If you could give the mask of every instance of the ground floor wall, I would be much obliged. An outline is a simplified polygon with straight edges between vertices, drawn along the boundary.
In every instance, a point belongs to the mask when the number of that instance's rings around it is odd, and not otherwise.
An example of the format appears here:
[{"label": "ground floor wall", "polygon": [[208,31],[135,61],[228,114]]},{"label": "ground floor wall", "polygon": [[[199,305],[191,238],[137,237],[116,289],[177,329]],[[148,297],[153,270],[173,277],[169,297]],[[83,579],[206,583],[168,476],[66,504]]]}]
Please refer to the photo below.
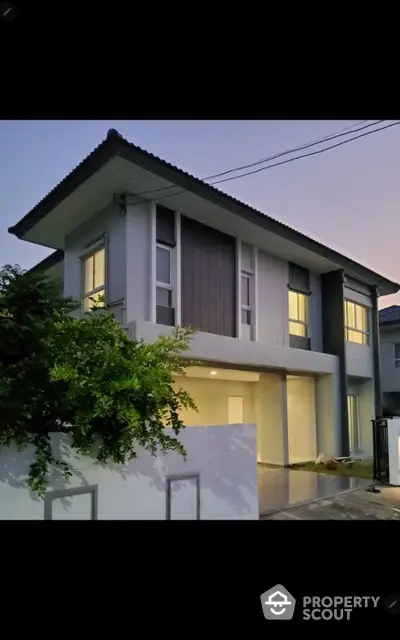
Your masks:
[{"label": "ground floor wall", "polygon": [[358,410],[359,438],[360,442],[359,455],[366,458],[373,457],[373,448],[372,421],[375,417],[375,390],[373,378],[369,379],[348,377],[348,394],[358,398]]},{"label": "ground floor wall", "polygon": [[341,455],[341,424],[339,379],[337,375],[320,375],[315,378],[316,404],[317,444],[318,454],[321,453],[334,456]]},{"label": "ground floor wall", "polygon": [[178,437],[187,450],[186,462],[179,454],[171,453],[164,456],[154,457],[139,448],[137,458],[126,465],[99,465],[90,458],[71,455],[68,438],[54,437],[52,441],[55,453],[72,464],[76,471],[68,484],[58,475],[53,474],[44,500],[30,493],[26,486],[30,463],[34,460],[34,448],[18,452],[11,448],[0,448],[0,519],[18,520],[23,519],[124,519],[258,519],[259,515],[256,452],[256,428],[254,424],[224,425],[212,427],[196,427],[184,430]]},{"label": "ground floor wall", "polygon": [[293,464],[313,460],[315,460],[318,454],[317,447],[316,401],[316,388],[315,379],[309,376],[305,377],[299,376],[287,376],[287,412],[288,434],[288,446],[289,464]]},{"label": "ground floor wall", "polygon": [[[225,424],[232,422],[238,422],[255,423],[257,417],[255,409],[255,384],[251,382],[214,379],[206,379],[178,376],[176,380],[176,385],[188,392],[195,402],[198,410],[187,409],[181,410],[180,417],[186,426],[195,426]],[[241,399],[240,405],[235,399]]]},{"label": "ground floor wall", "polygon": [[[282,466],[314,460],[320,452],[331,455],[340,455],[340,421],[339,388],[337,376],[333,374],[321,376],[290,375],[280,372],[254,373],[250,374],[246,371],[218,369],[213,377],[205,365],[203,369],[196,367],[196,374],[204,377],[192,377],[194,369],[186,376],[176,378],[176,384],[187,391],[194,400],[198,408],[198,414],[192,410],[182,411],[180,417],[187,426],[208,425],[219,423],[251,422],[257,424],[257,462]],[[246,381],[250,375],[254,375],[252,381]]]}]

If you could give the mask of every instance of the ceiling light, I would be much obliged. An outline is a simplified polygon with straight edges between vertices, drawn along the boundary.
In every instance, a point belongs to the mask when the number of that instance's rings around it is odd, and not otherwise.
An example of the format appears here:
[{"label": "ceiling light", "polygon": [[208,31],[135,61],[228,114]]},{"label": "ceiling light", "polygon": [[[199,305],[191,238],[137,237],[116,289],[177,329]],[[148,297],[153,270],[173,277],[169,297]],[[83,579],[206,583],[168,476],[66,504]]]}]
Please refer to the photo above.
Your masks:
[{"label": "ceiling light", "polygon": [[210,375],[217,375],[217,371],[210,371]]}]

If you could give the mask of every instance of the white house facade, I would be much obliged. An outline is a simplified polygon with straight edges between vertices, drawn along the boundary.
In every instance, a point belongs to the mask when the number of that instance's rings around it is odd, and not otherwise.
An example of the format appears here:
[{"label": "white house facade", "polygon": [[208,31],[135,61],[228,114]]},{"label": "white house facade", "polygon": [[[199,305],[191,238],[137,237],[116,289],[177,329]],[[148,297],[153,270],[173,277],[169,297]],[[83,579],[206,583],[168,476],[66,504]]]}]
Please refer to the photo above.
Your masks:
[{"label": "white house facade", "polygon": [[198,413],[188,411],[182,416],[188,427],[248,423],[257,424],[257,462],[284,466],[313,459],[320,453],[372,456],[371,419],[381,412],[377,297],[398,292],[399,285],[236,200],[123,139],[112,129],[106,139],[9,232],[22,239],[56,250],[38,266],[63,276],[65,294],[81,300],[83,310],[88,308],[89,299],[103,294],[119,322],[126,327],[131,337],[151,342],[176,325],[192,325],[198,330],[189,355],[201,363],[175,382],[189,391],[198,406]]},{"label": "white house facade", "polygon": [[381,381],[383,397],[383,407],[385,412],[389,415],[400,415],[400,306],[396,305],[391,306],[380,310],[379,314],[380,332]]}]

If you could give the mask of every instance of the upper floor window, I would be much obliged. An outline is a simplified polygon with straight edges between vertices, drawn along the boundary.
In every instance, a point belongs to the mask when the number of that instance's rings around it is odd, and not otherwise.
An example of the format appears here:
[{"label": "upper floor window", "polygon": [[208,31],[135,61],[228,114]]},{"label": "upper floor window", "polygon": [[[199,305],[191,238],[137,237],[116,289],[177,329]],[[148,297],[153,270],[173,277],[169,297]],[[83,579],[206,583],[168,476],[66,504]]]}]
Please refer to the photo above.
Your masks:
[{"label": "upper floor window", "polygon": [[83,308],[85,312],[88,312],[95,303],[104,306],[104,302],[99,301],[100,296],[105,296],[105,248],[101,247],[89,255],[83,258]]},{"label": "upper floor window", "polygon": [[396,343],[394,344],[395,352],[395,368],[400,368],[400,343]]},{"label": "upper floor window", "polygon": [[157,306],[171,307],[172,305],[171,267],[171,248],[163,245],[157,244],[156,251],[156,302]]},{"label": "upper floor window", "polygon": [[251,290],[251,281],[252,275],[244,272],[242,272],[241,279],[241,323],[247,325],[251,325],[252,319]]},{"label": "upper floor window", "polygon": [[351,301],[345,300],[345,337],[347,341],[354,342],[363,345],[369,345],[369,314],[367,308]]},{"label": "upper floor window", "polygon": [[163,325],[174,326],[175,322],[175,314],[173,296],[173,278],[172,269],[175,252],[175,212],[161,205],[157,205],[156,212],[156,316],[156,322]]},{"label": "upper floor window", "polygon": [[306,338],[308,334],[308,296],[302,293],[290,290],[289,291],[289,334]]}]

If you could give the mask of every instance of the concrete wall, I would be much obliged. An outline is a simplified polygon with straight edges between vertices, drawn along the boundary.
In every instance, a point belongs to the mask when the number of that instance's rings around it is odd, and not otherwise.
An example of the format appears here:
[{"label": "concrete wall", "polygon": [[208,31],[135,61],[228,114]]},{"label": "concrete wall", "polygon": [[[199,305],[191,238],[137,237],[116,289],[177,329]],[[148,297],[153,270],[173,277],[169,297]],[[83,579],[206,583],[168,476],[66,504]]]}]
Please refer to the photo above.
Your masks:
[{"label": "concrete wall", "polygon": [[289,464],[304,462],[314,460],[318,456],[317,447],[316,412],[315,408],[316,400],[315,380],[311,377],[287,376],[287,412],[288,436]]},{"label": "concrete wall", "polygon": [[150,204],[145,203],[127,207],[126,222],[126,265],[127,277],[126,310],[127,323],[133,320],[150,320],[151,297],[150,293],[151,273],[151,245],[152,241],[151,232],[151,225]]},{"label": "concrete wall", "polygon": [[380,364],[382,388],[383,392],[400,392],[400,367],[395,369],[395,343],[400,343],[400,327],[388,328],[380,327],[380,356],[381,360]]},{"label": "concrete wall", "polygon": [[[373,358],[371,324],[371,310],[369,312],[370,345],[362,345],[352,342],[346,342],[346,351],[347,375],[364,378],[371,378],[374,374]],[[346,299],[372,309],[372,304],[371,297],[353,290],[345,286],[344,291],[345,300]]]},{"label": "concrete wall", "polygon": [[264,345],[269,346],[289,346],[288,320],[288,291],[287,286],[289,279],[289,272],[288,263],[262,251],[258,251],[257,303],[258,319],[258,341]]},{"label": "concrete wall", "polygon": [[359,401],[359,414],[360,436],[360,454],[362,457],[369,458],[373,456],[373,448],[372,425],[371,420],[375,419],[375,392],[373,379],[367,380],[352,378],[348,378],[348,391],[349,395],[354,395],[358,397]]},{"label": "concrete wall", "polygon": [[255,405],[257,413],[257,458],[258,462],[281,465],[285,464],[285,448],[287,445],[285,439],[286,417],[286,411],[284,377],[280,374],[271,374],[261,375],[260,380],[255,386]]},{"label": "concrete wall", "polygon": [[374,376],[373,355],[373,351],[371,346],[363,345],[352,342],[346,341],[346,352],[347,374],[351,376],[366,378],[370,378]]},{"label": "concrete wall", "polygon": [[341,455],[340,432],[341,427],[340,404],[340,393],[338,376],[334,375],[323,375],[317,377],[315,383],[316,387],[316,412],[317,434],[317,449],[318,453],[324,453],[327,455]]},{"label": "concrete wall", "polygon": [[[172,475],[200,474],[200,519],[259,519],[256,453],[256,426],[251,424],[188,428],[179,437],[189,453],[186,462],[177,454],[172,453],[165,456],[154,458],[142,450],[138,450],[138,458],[127,465],[110,465],[106,467],[95,463],[90,458],[76,457],[71,458],[78,475],[74,475],[68,484],[54,474],[48,491],[97,485],[98,496],[98,519],[166,519],[167,478]],[[30,464],[34,457],[33,449],[18,453],[13,449],[1,448],[0,453],[0,519],[21,520],[44,519],[44,500],[30,494],[25,484]],[[173,481],[171,487],[171,518],[196,519],[196,487],[193,479],[178,481]],[[90,519],[90,501],[87,494],[54,499],[53,504],[53,518],[70,519]],[[69,451],[67,438],[53,437],[54,450],[66,457]]]},{"label": "concrete wall", "polygon": [[247,423],[255,423],[257,419],[254,402],[254,398],[255,388],[258,383],[226,380],[193,378],[180,376],[176,378],[176,386],[187,391],[194,400],[198,408],[198,412],[188,409],[183,410],[180,414],[180,418],[182,419],[186,426],[205,426],[223,424],[228,423],[228,400],[230,396],[242,397],[243,401],[243,421]]},{"label": "concrete wall", "polygon": [[[288,262],[271,255],[259,249],[257,263],[258,267],[257,274],[257,303],[258,341],[267,346],[289,346],[288,296],[289,268]],[[322,352],[322,321],[320,277],[316,274],[310,273],[310,283],[312,294],[309,298],[309,336],[311,340],[311,347],[312,351]]]},{"label": "concrete wall", "polygon": [[[283,346],[268,346],[261,343],[203,333],[197,333],[191,344],[191,350],[188,356],[212,362],[220,362],[241,365],[252,365],[258,367],[263,367],[267,366],[291,371],[317,373],[338,373],[338,358],[329,354],[290,348]],[[147,322],[141,322],[130,323],[128,330],[131,336],[136,337],[150,343],[154,342],[160,334],[167,335],[171,333],[171,328]]]},{"label": "concrete wall", "polygon": [[312,294],[309,298],[309,336],[311,340],[311,350],[314,351],[323,352],[322,335],[322,301],[320,275],[310,273],[310,286]]},{"label": "concrete wall", "polygon": [[91,242],[106,232],[108,237],[107,264],[107,295],[109,302],[114,302],[125,298],[126,294],[126,220],[120,216],[120,211],[115,205],[111,204],[82,225],[66,238],[65,245],[64,274],[64,292],[66,296],[71,296],[78,301],[81,297],[81,257],[91,248],[85,248],[86,244]]}]

